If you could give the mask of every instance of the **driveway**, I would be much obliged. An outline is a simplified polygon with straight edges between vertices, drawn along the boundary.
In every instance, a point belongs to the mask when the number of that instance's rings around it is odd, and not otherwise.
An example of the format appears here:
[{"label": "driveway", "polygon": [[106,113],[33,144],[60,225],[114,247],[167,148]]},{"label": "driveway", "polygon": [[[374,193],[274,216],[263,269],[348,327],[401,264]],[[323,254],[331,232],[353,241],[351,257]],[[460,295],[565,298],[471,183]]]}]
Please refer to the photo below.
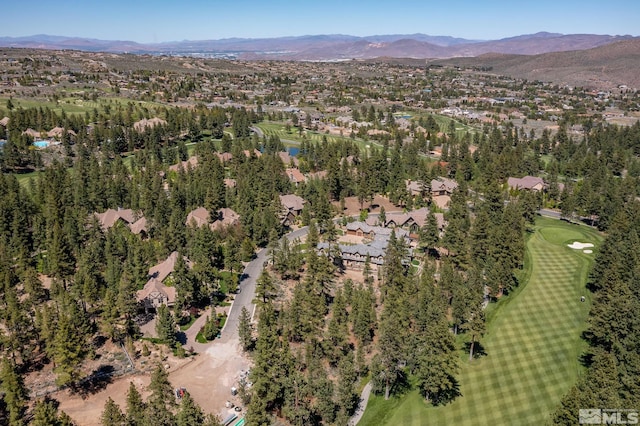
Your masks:
[{"label": "driveway", "polygon": [[[268,259],[268,249],[264,248],[258,252],[253,260],[246,265],[239,285],[240,293],[236,294],[227,319],[225,324],[221,332],[221,342],[239,341],[238,330],[240,316],[243,306],[247,309],[253,318],[255,307],[253,301],[255,297],[256,283]],[[287,238],[291,241],[295,239],[305,236],[308,231],[308,227],[304,227],[289,233],[283,238]]]},{"label": "driveway", "polygon": [[195,352],[205,352],[211,343],[203,344],[196,341],[196,337],[201,328],[203,327],[208,317],[212,315],[212,308],[210,307],[203,312],[200,316],[184,333],[186,337],[186,341],[183,347],[189,351],[192,347]]}]

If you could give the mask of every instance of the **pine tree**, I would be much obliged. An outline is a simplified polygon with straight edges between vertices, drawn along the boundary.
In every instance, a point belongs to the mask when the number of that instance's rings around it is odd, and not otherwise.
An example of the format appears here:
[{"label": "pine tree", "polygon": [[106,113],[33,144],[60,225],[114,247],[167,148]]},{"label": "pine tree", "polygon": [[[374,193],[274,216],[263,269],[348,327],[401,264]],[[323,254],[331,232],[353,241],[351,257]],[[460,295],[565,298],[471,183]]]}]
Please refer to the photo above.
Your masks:
[{"label": "pine tree", "polygon": [[204,421],[205,417],[203,412],[201,408],[197,405],[191,396],[187,391],[182,398],[177,416],[177,426],[194,426],[201,425]]},{"label": "pine tree", "polygon": [[106,402],[103,411],[101,415],[101,424],[104,426],[124,426],[126,418],[122,412],[119,406],[115,403],[111,397],[109,397]]},{"label": "pine tree", "polygon": [[219,420],[216,416],[212,414],[207,414],[209,415],[206,415],[203,423],[201,424],[204,426],[222,426],[221,422]]},{"label": "pine tree", "polygon": [[74,301],[67,301],[60,313],[55,331],[52,348],[53,361],[55,362],[55,366],[54,370],[57,374],[56,382],[59,386],[71,383],[77,380],[80,376],[80,372],[79,368],[84,359],[88,354],[86,343],[86,339],[87,331],[80,322],[84,317]]},{"label": "pine tree", "polygon": [[277,361],[282,359],[282,353],[278,336],[274,309],[269,303],[261,307],[258,325],[258,337],[254,354],[254,365],[251,371],[250,378],[253,383],[251,400],[248,407],[246,418],[248,424],[263,426],[271,426],[271,418],[268,412],[275,407],[277,402],[282,400],[283,394],[282,378],[287,377],[287,372],[281,369]]},{"label": "pine tree", "polygon": [[434,253],[438,245],[440,239],[439,236],[439,231],[438,227],[437,220],[434,213],[430,210],[428,214],[427,219],[424,224],[421,228],[419,234],[419,243],[421,248],[429,253]]},{"label": "pine tree", "polygon": [[3,399],[9,414],[8,419],[10,426],[20,426],[24,425],[24,412],[28,398],[28,393],[21,376],[17,372],[15,367],[8,358],[4,358],[0,366],[0,389],[4,390],[4,395]]},{"label": "pine tree", "polygon": [[260,303],[265,304],[275,297],[277,293],[277,288],[275,280],[267,270],[263,270],[260,276],[257,281],[256,290],[256,295]]},{"label": "pine tree", "polygon": [[194,277],[188,268],[182,254],[178,253],[173,273],[172,274],[177,295],[176,296],[176,302],[175,311],[178,316],[183,310],[187,309],[200,299],[199,288]]},{"label": "pine tree", "polygon": [[358,402],[358,395],[356,392],[356,385],[358,376],[354,364],[353,353],[349,352],[340,362],[339,367],[339,376],[337,386],[337,404],[341,411],[350,416],[356,409]]},{"label": "pine tree", "polygon": [[126,400],[126,426],[143,426],[145,419],[145,404],[141,396],[134,383],[130,382]]},{"label": "pine tree", "polygon": [[151,394],[148,399],[145,417],[145,426],[175,426],[176,420],[172,411],[176,405],[171,384],[168,379],[168,374],[162,365],[158,364],[152,373],[151,380],[149,387]]},{"label": "pine tree", "polygon": [[50,239],[50,244],[47,252],[48,256],[48,270],[51,275],[64,281],[74,273],[74,262],[73,255],[68,242],[67,237],[62,229],[56,224],[53,229]]},{"label": "pine tree", "polygon": [[466,203],[466,187],[461,185],[452,193],[449,209],[445,215],[448,224],[445,231],[442,242],[452,256],[455,256],[456,264],[463,265],[467,263],[467,243],[470,226],[469,212]]},{"label": "pine tree", "polygon": [[282,410],[285,417],[292,425],[301,426],[313,423],[314,417],[311,407],[310,401],[312,397],[306,377],[301,370],[304,368],[298,361],[295,367],[285,380],[285,393],[284,402]]},{"label": "pine tree", "polygon": [[368,290],[358,287],[354,292],[351,315],[352,321],[352,330],[361,345],[365,346],[371,342],[373,338],[373,334],[376,322],[375,307],[375,300],[371,297],[372,295]]},{"label": "pine tree", "polygon": [[252,328],[250,315],[248,310],[243,306],[240,316],[239,321],[238,329],[238,333],[241,344],[244,351],[250,351],[253,346]]},{"label": "pine tree", "polygon": [[402,372],[399,366],[400,361],[404,359],[402,339],[403,334],[399,328],[400,324],[394,320],[387,303],[384,308],[388,313],[384,313],[380,323],[380,339],[378,344],[379,352],[374,357],[372,364],[372,380],[376,391],[383,391],[385,400],[388,400],[394,387],[402,376]]},{"label": "pine tree", "polygon": [[459,395],[455,376],[458,370],[457,363],[458,358],[454,336],[450,333],[446,316],[446,304],[444,298],[431,281],[424,275],[416,306],[416,315],[413,344],[413,348],[410,352],[414,358],[415,369],[414,373],[418,380],[418,386],[427,401],[436,404],[447,402]]},{"label": "pine tree", "polygon": [[483,336],[486,330],[484,311],[481,306],[477,306],[471,313],[469,322],[465,324],[465,328],[471,337],[469,356],[469,361],[472,361],[474,354],[475,345],[478,340]]},{"label": "pine tree", "polygon": [[33,415],[33,419],[30,424],[32,426],[74,426],[73,422],[67,414],[63,412],[58,413],[58,411],[54,402],[50,400],[38,400],[34,406]]},{"label": "pine tree", "polygon": [[326,347],[325,351],[332,366],[336,366],[344,354],[350,349],[348,340],[348,330],[346,304],[342,291],[338,290],[336,294],[332,308],[332,316],[327,329],[327,337],[325,341]]},{"label": "pine tree", "polygon": [[75,424],[69,415],[68,415],[63,411],[61,411],[58,415],[58,421],[56,426],[75,426]]},{"label": "pine tree", "polygon": [[157,310],[156,329],[159,339],[163,340],[169,347],[174,347],[177,340],[176,337],[176,324],[172,314],[169,309],[166,305],[160,305]]}]

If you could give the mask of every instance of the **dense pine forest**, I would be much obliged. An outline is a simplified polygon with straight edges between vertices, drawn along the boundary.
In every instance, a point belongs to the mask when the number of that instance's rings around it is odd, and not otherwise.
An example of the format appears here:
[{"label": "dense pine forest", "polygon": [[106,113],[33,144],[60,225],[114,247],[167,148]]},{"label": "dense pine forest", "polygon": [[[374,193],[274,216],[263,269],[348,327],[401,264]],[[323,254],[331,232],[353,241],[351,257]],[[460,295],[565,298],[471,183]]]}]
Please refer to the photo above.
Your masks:
[{"label": "dense pine forest", "polygon": [[[306,173],[326,171],[326,175],[297,184],[289,180],[280,154],[286,147],[277,136],[259,136],[251,127],[265,121],[288,120],[301,130],[306,124],[285,114],[246,109],[198,106],[146,108],[132,103],[85,114],[58,114],[47,108],[0,108],[0,117],[8,116],[7,126],[0,126],[0,139],[6,139],[0,158],[0,270],[1,422],[13,425],[73,424],[49,399],[30,397],[24,377],[47,366],[53,369],[57,386],[79,393],[87,375],[82,363],[96,356],[100,338],[130,346],[142,336],[137,319],[144,311],[135,298],[148,279],[147,270],[176,251],[180,260],[173,277],[177,303],[171,311],[157,313],[166,320],[161,341],[177,353],[175,332],[190,310],[219,303],[219,293],[233,292],[244,265],[259,248],[270,247],[271,259],[258,281],[256,325],[245,314],[239,331],[244,349],[253,361],[249,385],[238,390],[247,406],[246,424],[271,425],[275,419],[295,425],[326,424],[345,425],[355,411],[364,378],[371,381],[374,392],[389,397],[416,385],[426,401],[434,405],[446,404],[459,396],[457,377],[462,351],[473,361],[485,331],[484,305],[508,296],[520,284],[526,238],[540,208],[560,210],[562,218],[598,228],[606,236],[589,280],[593,304],[584,338],[590,347],[581,360],[588,369],[559,405],[553,419],[556,424],[575,424],[579,407],[640,408],[638,380],[640,369],[640,260],[638,256],[640,216],[640,124],[624,127],[594,123],[581,137],[570,136],[562,124],[557,132],[528,133],[512,125],[487,125],[463,136],[430,122],[433,134],[401,131],[389,111],[374,109],[372,119],[389,132],[364,149],[357,135],[336,142],[305,140],[299,145],[299,169]],[[432,212],[443,212],[447,227],[439,233],[432,216],[419,231],[418,247],[411,251],[417,265],[406,261],[410,249],[403,238],[392,232],[381,268],[365,263],[361,281],[347,278],[339,250],[323,255],[314,249],[322,241],[335,246],[344,205],[346,198],[357,197],[365,218],[375,196],[385,196],[402,212],[429,206]],[[154,370],[148,401],[131,389],[127,407],[106,404],[101,424],[165,425],[215,424],[188,395],[176,406],[163,367]],[[310,227],[305,241],[287,242],[279,195],[296,194],[306,200],[297,225]],[[201,206],[213,216],[224,207],[238,213],[239,223],[219,228],[187,224],[187,215]],[[135,233],[121,221],[105,230],[97,215],[110,209],[129,209],[147,220],[144,232]],[[459,183],[446,210],[437,208],[428,194],[429,181],[442,175]],[[26,129],[42,132],[57,127],[64,129],[57,149],[36,150]],[[507,177],[543,176],[548,188],[543,192],[508,189]],[[415,196],[406,188],[406,180],[418,181],[426,191]],[[443,153],[437,161],[428,154],[436,146]],[[135,126],[142,120],[160,119],[155,125]]]}]

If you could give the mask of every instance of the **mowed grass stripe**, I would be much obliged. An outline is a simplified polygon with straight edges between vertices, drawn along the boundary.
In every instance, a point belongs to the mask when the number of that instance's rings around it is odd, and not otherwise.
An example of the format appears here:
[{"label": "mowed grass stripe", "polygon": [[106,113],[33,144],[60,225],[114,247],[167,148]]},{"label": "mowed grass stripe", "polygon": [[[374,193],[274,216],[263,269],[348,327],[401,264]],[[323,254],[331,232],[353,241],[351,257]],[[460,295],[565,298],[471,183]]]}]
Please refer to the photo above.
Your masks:
[{"label": "mowed grass stripe", "polygon": [[377,418],[367,412],[360,425],[539,425],[545,423],[563,396],[575,381],[580,368],[578,358],[582,348],[581,334],[589,308],[588,303],[580,302],[589,268],[594,255],[570,249],[566,245],[574,241],[599,243],[599,236],[591,229],[548,219],[539,219],[535,232],[527,243],[530,273],[528,282],[522,290],[504,304],[492,319],[482,343],[487,355],[470,362],[463,360],[459,377],[462,395],[451,404],[441,407],[428,407],[415,389],[392,405],[378,396],[371,399],[369,404],[374,408],[378,405],[390,404],[384,419]]}]

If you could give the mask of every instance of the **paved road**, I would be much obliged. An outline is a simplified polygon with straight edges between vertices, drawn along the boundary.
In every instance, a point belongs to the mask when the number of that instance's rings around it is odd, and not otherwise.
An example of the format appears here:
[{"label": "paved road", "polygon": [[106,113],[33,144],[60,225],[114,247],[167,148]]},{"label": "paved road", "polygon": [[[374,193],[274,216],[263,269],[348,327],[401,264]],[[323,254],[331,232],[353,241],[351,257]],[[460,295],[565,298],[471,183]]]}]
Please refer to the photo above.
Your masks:
[{"label": "paved road", "polygon": [[[256,286],[256,282],[260,275],[268,258],[268,249],[264,248],[259,251],[254,259],[248,263],[244,270],[239,287],[241,291],[236,296],[221,334],[222,341],[239,340],[238,332],[239,319],[243,306],[253,315],[255,307],[254,301]],[[295,239],[305,236],[309,227],[304,227],[289,233],[285,236],[291,241]]]},{"label": "paved road", "polygon": [[368,401],[372,388],[371,382],[368,382],[363,389],[360,399],[359,404],[354,414],[350,419],[348,423],[349,426],[354,426],[358,424],[362,417],[366,408]]},{"label": "paved road", "polygon": [[559,211],[548,209],[541,209],[537,212],[542,216],[544,216],[552,218],[559,219],[561,218],[561,214]]},{"label": "paved road", "polygon": [[201,314],[201,316],[184,332],[186,339],[186,343],[182,346],[188,349],[193,348],[195,352],[202,352],[206,350],[210,345],[210,343],[204,344],[200,343],[196,341],[196,337],[201,328],[203,327],[208,317],[211,315],[213,310],[215,316],[215,311],[210,307]]}]

